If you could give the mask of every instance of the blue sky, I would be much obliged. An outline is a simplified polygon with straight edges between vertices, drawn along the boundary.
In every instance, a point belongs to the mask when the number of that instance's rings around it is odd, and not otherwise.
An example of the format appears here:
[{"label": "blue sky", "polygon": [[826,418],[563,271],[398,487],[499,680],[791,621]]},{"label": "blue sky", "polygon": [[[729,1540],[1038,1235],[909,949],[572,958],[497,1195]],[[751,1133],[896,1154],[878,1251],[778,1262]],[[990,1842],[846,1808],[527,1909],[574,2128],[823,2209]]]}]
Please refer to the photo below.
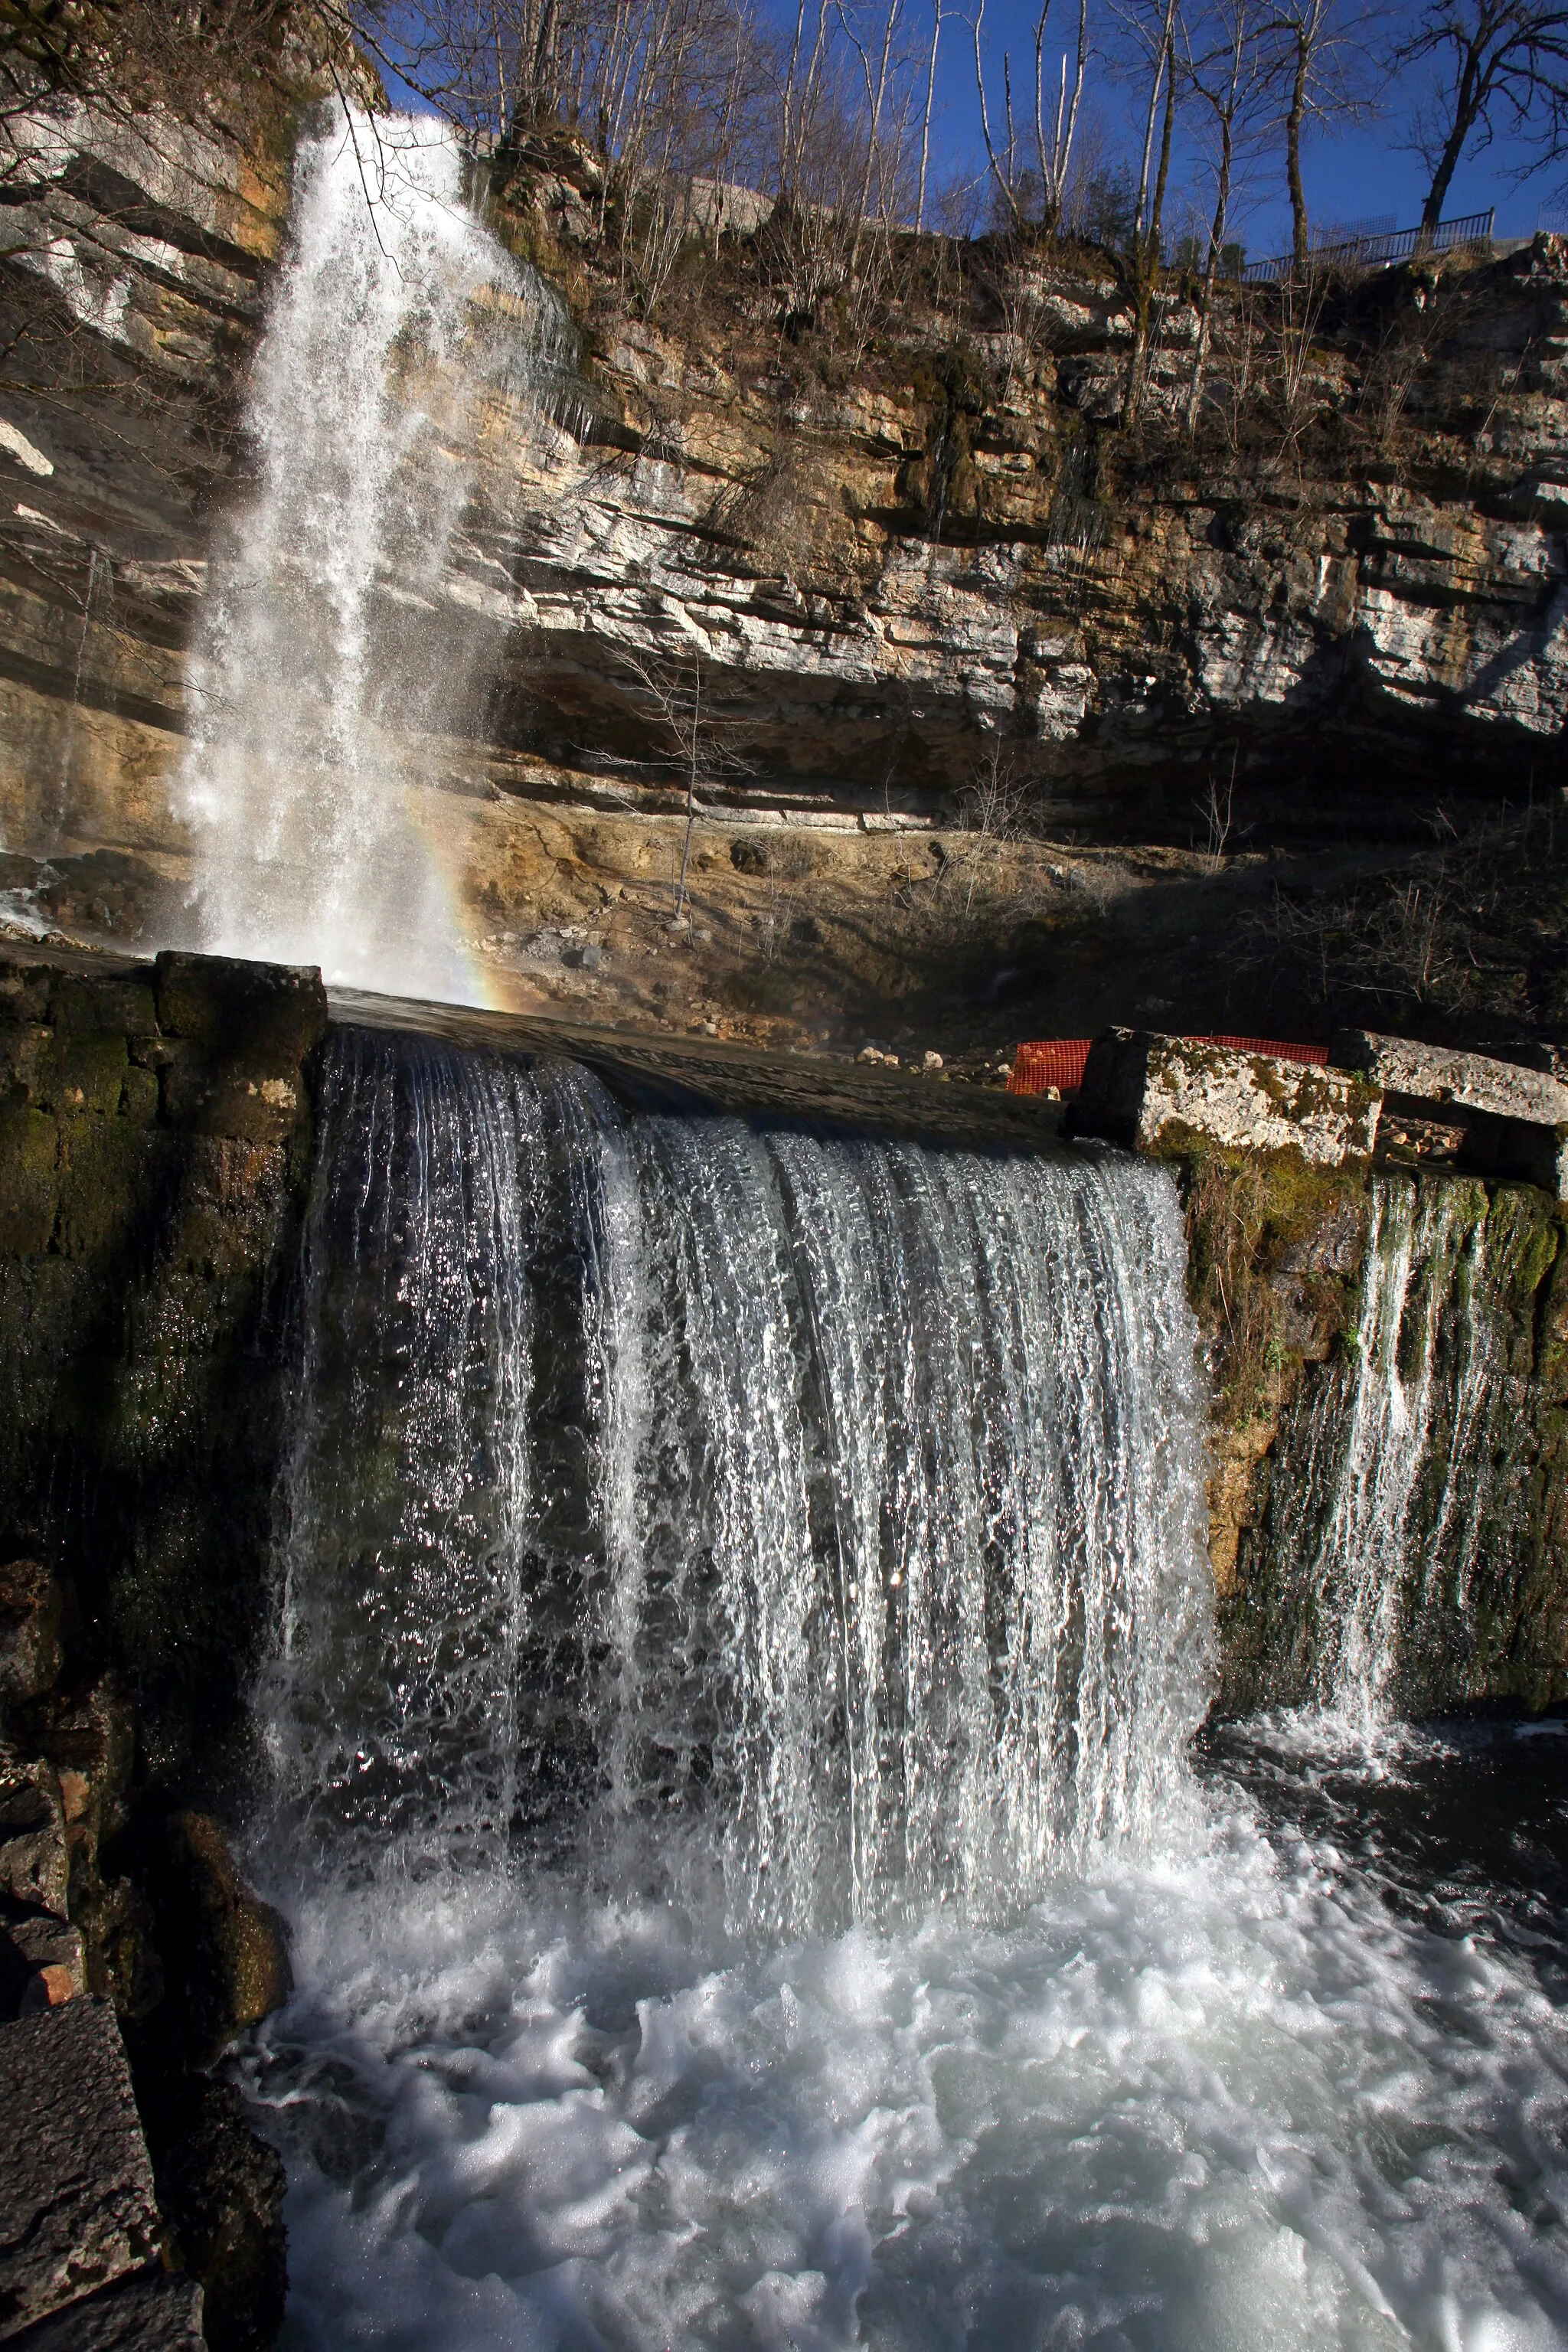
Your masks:
[{"label": "blue sky", "polygon": [[[1346,222],[1393,215],[1401,228],[1417,223],[1429,178],[1420,158],[1402,147],[1417,91],[1406,82],[1383,81],[1375,112],[1334,131],[1314,127],[1303,149],[1303,173],[1310,218],[1318,223]],[[1467,157],[1457,171],[1444,210],[1449,217],[1496,207],[1499,236],[1534,232],[1541,208],[1559,205],[1564,167],[1549,168],[1519,185],[1511,168],[1531,157],[1518,140],[1500,139],[1489,149]],[[944,169],[972,168],[984,161],[973,90],[973,41],[967,22],[960,19],[943,29],[940,135]],[[1291,239],[1282,148],[1257,170],[1233,216],[1248,252],[1256,257],[1288,249]],[[1034,6],[1029,0],[988,0],[985,27],[1000,89],[1000,51],[1005,43],[1013,52],[1015,93],[1032,88]],[[1089,86],[1110,138],[1135,164],[1142,130],[1135,101],[1097,67]],[[1194,193],[1209,205],[1209,183],[1193,157],[1184,159]],[[1074,0],[1057,0],[1053,14],[1069,32],[1077,27]],[[1047,83],[1058,66],[1060,47],[1047,39]],[[1105,0],[1091,0],[1090,25],[1110,20]]]}]

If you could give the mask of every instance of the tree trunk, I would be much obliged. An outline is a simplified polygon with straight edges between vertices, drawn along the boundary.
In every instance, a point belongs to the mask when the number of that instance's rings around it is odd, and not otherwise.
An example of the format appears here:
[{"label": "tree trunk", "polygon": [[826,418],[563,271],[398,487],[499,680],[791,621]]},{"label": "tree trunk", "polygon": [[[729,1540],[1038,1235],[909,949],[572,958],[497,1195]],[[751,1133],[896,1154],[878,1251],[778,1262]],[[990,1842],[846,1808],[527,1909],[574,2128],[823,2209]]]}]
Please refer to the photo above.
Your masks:
[{"label": "tree trunk", "polygon": [[934,77],[942,14],[942,0],[934,0],[932,37],[928,66],[928,79],[924,108],[917,209],[917,233],[923,231],[927,188],[931,120],[934,92]]},{"label": "tree trunk", "polygon": [[1304,271],[1307,258],[1309,226],[1300,162],[1301,130],[1305,111],[1310,53],[1310,35],[1305,25],[1296,27],[1297,52],[1286,131],[1288,184],[1293,219],[1292,261],[1297,273]]},{"label": "tree trunk", "polygon": [[1164,57],[1167,83],[1159,161],[1147,231],[1140,236],[1137,271],[1137,326],[1125,419],[1129,425],[1137,422],[1147,374],[1154,286],[1160,267],[1163,200],[1167,187],[1173,142],[1176,84],[1173,34],[1167,35]]},{"label": "tree trunk", "polygon": [[1221,121],[1222,152],[1200,310],[1200,328],[1187,403],[1186,422],[1189,436],[1195,432],[1211,333],[1211,318],[1215,285],[1227,223],[1228,199],[1233,163],[1234,125],[1228,113]]},{"label": "tree trunk", "polygon": [[1439,225],[1447,194],[1460,157],[1485,104],[1488,94],[1476,53],[1472,48],[1467,55],[1455,95],[1453,124],[1442,148],[1422,213],[1421,229],[1429,235]]}]

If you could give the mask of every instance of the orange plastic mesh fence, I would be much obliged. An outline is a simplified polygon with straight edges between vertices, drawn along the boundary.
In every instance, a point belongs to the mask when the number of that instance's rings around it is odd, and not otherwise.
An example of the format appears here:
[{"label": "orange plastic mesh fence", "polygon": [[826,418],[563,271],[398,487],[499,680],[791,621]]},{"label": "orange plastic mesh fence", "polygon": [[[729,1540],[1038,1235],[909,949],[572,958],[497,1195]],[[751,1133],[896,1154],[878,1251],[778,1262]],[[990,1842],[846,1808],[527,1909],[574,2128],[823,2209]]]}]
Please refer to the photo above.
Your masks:
[{"label": "orange plastic mesh fence", "polygon": [[1048,1040],[1017,1045],[1007,1090],[1019,1095],[1039,1094],[1052,1086],[1062,1091],[1075,1090],[1080,1086],[1091,1040]]},{"label": "orange plastic mesh fence", "polygon": [[[1021,1095],[1038,1094],[1053,1087],[1065,1093],[1079,1088],[1091,1041],[1087,1039],[1058,1039],[1021,1043],[1016,1050],[1008,1091]],[[1210,1034],[1192,1036],[1187,1042],[1213,1045],[1314,1066],[1327,1066],[1329,1056],[1328,1047],[1230,1034]]]}]

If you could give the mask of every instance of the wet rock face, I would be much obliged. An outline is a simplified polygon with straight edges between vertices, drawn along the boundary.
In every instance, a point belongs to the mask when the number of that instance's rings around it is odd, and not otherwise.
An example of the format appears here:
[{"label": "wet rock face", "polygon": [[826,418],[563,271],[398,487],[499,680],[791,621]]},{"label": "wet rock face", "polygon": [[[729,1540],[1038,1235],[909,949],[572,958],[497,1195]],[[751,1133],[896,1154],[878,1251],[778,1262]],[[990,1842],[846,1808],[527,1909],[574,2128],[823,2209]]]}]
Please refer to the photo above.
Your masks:
[{"label": "wet rock face", "polygon": [[[175,2243],[199,2278],[209,2263],[216,2285],[209,2341],[243,2352],[268,2340],[280,2313],[284,2263],[279,2168],[199,2070],[286,1994],[289,1969],[279,1925],[239,1879],[216,1819],[171,1802],[175,1782],[232,1779],[242,1702],[265,1617],[270,1503],[279,1423],[277,1329],[310,1146],[310,1063],[327,1020],[319,975],[169,955],[148,966],[48,965],[20,956],[0,968],[0,1354],[6,1393],[0,1451],[0,1532],[12,1563],[0,1570],[0,2015],[94,2012],[90,1991],[119,2011]],[[126,2300],[103,2318],[106,2345],[184,2342],[200,2316],[189,2294]]]},{"label": "wet rock face", "polygon": [[[1220,1708],[1228,1713],[1337,1698],[1322,1674],[1336,1647],[1343,1584],[1370,1544],[1379,1512],[1394,1526],[1377,1573],[1386,1580],[1394,1664],[1384,1698],[1397,1710],[1418,1715],[1490,1699],[1542,1708],[1568,1697],[1568,1259],[1561,1204],[1542,1189],[1453,1175],[1372,1176],[1366,1169],[1316,1170],[1210,1148],[1184,1159],[1190,1286],[1209,1355],[1214,1390],[1209,1505],[1220,1635]],[[1355,1453],[1356,1429],[1377,1426],[1377,1388],[1396,1377],[1402,1397],[1366,1459]],[[1388,1231],[1391,1184],[1407,1188],[1403,1242]],[[1368,1305],[1379,1282],[1385,1312]]]},{"label": "wet rock face", "polygon": [[87,1654],[121,1675],[136,1708],[143,1772],[167,1775],[220,1721],[230,1720],[260,1623],[277,1374],[260,1342],[261,1325],[289,1250],[310,1141],[308,1057],[326,1022],[319,977],[215,965],[205,991],[191,959],[168,956],[152,967],[70,971],[13,960],[0,973],[0,1360],[6,1395],[0,1450],[0,1539],[55,1561],[92,1627]]},{"label": "wet rock face", "polygon": [[228,2084],[196,2075],[184,2081],[167,2153],[155,2170],[159,2201],[192,2272],[203,2284],[205,2339],[214,2352],[265,2352],[282,2325],[288,2281],[286,2235],[281,2217],[286,2182],[281,2157],[250,2129],[241,2095]]},{"label": "wet rock face", "polygon": [[61,1665],[60,1626],[62,1605],[58,1585],[48,1570],[37,1561],[21,1560],[0,1566],[0,1711],[9,1703],[32,1699],[49,1688],[58,1677]]}]

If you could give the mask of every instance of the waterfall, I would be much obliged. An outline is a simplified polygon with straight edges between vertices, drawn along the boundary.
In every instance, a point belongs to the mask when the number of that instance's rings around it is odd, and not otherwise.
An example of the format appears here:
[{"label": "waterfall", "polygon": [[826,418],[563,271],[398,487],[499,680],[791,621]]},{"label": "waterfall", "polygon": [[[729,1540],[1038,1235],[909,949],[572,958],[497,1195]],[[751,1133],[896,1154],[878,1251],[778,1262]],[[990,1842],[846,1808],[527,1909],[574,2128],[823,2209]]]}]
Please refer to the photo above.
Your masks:
[{"label": "waterfall", "polygon": [[[1210,1684],[1210,1593],[1201,1531],[1202,1402],[1172,1174],[1121,1154],[1015,1158],[621,1107],[582,1070],[341,1030],[328,1047],[298,1297],[291,1446],[278,1505],[278,1649],[257,1698],[275,1770],[250,1864],[292,1923],[296,1992],[234,2059],[289,2168],[290,2342],[458,2352],[541,2347],[1177,2346],[1205,2352],[1562,2342],[1565,2268],[1556,2126],[1565,2064],[1552,1855],[1562,1820],[1552,1739],[1370,1770],[1292,1775],[1288,1742],[1188,1756]],[[1305,1578],[1342,1635],[1328,1673],[1386,1689],[1387,1568],[1413,1547],[1398,1616],[1442,1605],[1495,1521],[1494,1501],[1442,1475],[1447,1440],[1492,1448],[1509,1394],[1497,1331],[1466,1354],[1461,1307],[1506,1285],[1507,1213],[1473,1188],[1381,1184],[1356,1339],[1320,1396],[1310,1492],[1285,1493]],[[1505,1845],[1531,1894],[1513,1944],[1485,1850]]]},{"label": "waterfall", "polygon": [[1056,1163],[754,1128],[732,1118],[626,1114],[585,1074],[342,1032],[330,1055],[303,1265],[298,1414],[279,1518],[279,1643],[259,1699],[289,1835],[307,1868],[410,1874],[559,1856],[720,1909],[731,1929],[779,1934],[949,1902],[967,1913],[1009,1905],[1091,1852],[1147,1844],[1184,1786],[1184,1746],[1208,1696],[1210,1604],[1201,1526],[1201,1407],[1176,1193],[1167,1172],[1116,1158]]},{"label": "waterfall", "polygon": [[1373,1180],[1369,1229],[1354,1328],[1340,1359],[1288,1419],[1279,1444],[1265,1542],[1281,1592],[1274,1672],[1354,1738],[1367,1737],[1394,1710],[1464,1696],[1466,1672],[1475,1672],[1473,1586],[1483,1556],[1507,1553],[1516,1506],[1505,1312],[1493,1253],[1506,1257],[1508,1243],[1495,1241],[1486,1192],[1479,1185],[1378,1176]]},{"label": "waterfall", "polygon": [[329,981],[436,997],[472,997],[456,905],[437,854],[436,821],[416,803],[440,769],[440,740],[470,729],[497,648],[481,583],[447,579],[463,544],[485,441],[535,425],[558,395],[571,338],[559,298],[487,235],[462,202],[463,160],[451,134],[428,119],[374,118],[337,106],[296,157],[289,253],[279,275],[249,387],[245,424],[257,456],[254,494],[215,553],[190,663],[190,734],[175,795],[192,839],[198,943],[214,950],[321,965]]}]

